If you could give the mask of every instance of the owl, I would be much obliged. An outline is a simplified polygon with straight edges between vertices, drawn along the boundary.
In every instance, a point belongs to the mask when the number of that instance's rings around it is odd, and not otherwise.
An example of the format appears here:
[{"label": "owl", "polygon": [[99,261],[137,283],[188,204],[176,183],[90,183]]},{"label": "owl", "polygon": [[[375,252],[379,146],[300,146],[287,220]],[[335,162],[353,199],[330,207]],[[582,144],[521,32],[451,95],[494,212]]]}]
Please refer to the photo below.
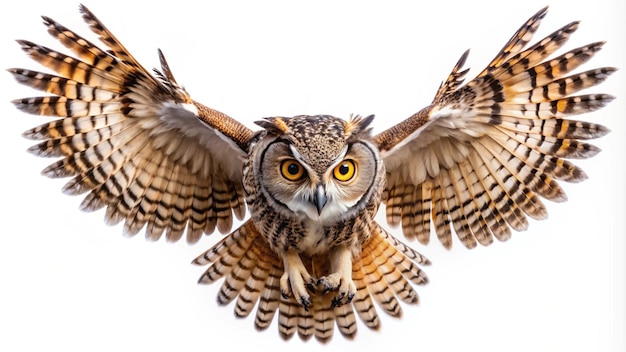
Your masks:
[{"label": "owl", "polygon": [[[526,21],[478,76],[464,83],[468,70],[463,68],[468,52],[463,54],[436,92],[431,104],[398,124],[376,134],[372,130],[373,115],[343,119],[327,115],[274,116],[258,120],[256,131],[223,113],[196,102],[176,80],[160,50],[161,70],[147,71],[91,11],[81,5],[82,17],[104,45],[103,49],[50,18],[42,17],[49,33],[72,52],[73,56],[24,40],[17,40],[28,56],[57,74],[15,68],[9,70],[18,82],[50,94],[15,100],[14,105],[23,112],[60,118],[26,131],[24,137],[41,141],[28,150],[37,155],[59,158],[42,172],[49,177],[72,177],[62,190],[71,195],[85,194],[80,208],[88,212],[104,208],[107,224],[123,223],[124,232],[132,236],[144,230],[147,239],[175,242],[184,237],[190,245],[216,230],[227,235],[192,261],[205,269],[198,282],[204,284],[221,283],[217,299],[220,305],[234,303],[235,316],[246,317],[254,312],[254,326],[266,330],[276,317],[280,335],[286,339],[296,335],[328,342],[336,329],[347,338],[355,337],[358,317],[367,328],[376,329],[381,325],[376,307],[394,317],[401,316],[401,303],[418,303],[416,287],[429,281],[421,268],[429,263],[428,259],[401,241],[374,219],[383,204],[388,225],[400,226],[405,238],[427,245],[432,231],[447,249],[453,244],[453,232],[467,249],[509,239],[513,231],[526,230],[529,218],[542,219],[548,216],[542,198],[558,202],[567,199],[557,181],[577,182],[586,178],[584,171],[565,159],[590,158],[600,150],[584,140],[605,136],[607,127],[569,118],[604,107],[614,98],[606,94],[576,94],[603,81],[617,69],[606,67],[573,73],[604,46],[601,41],[554,56],[577,28],[578,21],[566,25],[534,44],[528,45],[548,9],[544,8]],[[245,222],[232,231],[233,217]]]}]

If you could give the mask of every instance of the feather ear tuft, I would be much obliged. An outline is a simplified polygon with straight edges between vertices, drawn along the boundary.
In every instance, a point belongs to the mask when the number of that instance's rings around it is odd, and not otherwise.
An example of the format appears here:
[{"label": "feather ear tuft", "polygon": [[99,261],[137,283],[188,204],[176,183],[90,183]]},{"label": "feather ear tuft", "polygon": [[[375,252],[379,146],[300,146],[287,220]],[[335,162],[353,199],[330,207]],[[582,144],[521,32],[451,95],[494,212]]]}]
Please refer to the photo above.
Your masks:
[{"label": "feather ear tuft", "polygon": [[355,115],[351,116],[350,120],[345,125],[344,133],[346,140],[354,138],[361,138],[365,134],[370,134],[371,128],[368,127],[374,119],[375,115],[371,114],[364,118],[359,115]]},{"label": "feather ear tuft", "polygon": [[289,133],[289,128],[286,122],[284,117],[269,117],[262,120],[256,121],[254,123],[263,128],[272,134],[279,135],[284,135]]}]

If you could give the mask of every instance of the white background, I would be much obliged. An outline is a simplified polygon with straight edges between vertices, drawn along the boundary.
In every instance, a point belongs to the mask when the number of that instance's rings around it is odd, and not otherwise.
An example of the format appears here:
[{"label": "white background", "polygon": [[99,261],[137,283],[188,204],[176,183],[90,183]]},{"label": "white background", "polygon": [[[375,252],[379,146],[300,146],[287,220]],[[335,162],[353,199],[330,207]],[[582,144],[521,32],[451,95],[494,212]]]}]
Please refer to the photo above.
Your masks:
[{"label": "white background", "polygon": [[[468,64],[471,78],[488,63],[520,25],[549,1],[383,1],[301,2],[292,1],[168,2],[114,1],[85,3],[147,68],[159,65],[155,49],[162,48],[176,77],[197,100],[254,126],[253,121],[265,116],[327,113],[347,118],[350,113],[376,114],[375,132],[402,120],[430,102],[438,86],[465,49],[472,48]],[[320,344],[313,339],[305,343],[296,337],[283,343],[274,324],[264,333],[253,329],[253,319],[236,320],[231,307],[219,307],[215,302],[216,286],[195,285],[203,269],[189,265],[190,261],[222,236],[216,233],[193,246],[124,238],[120,226],[111,228],[102,223],[103,213],[85,214],[77,210],[81,198],[62,195],[60,189],[66,180],[49,180],[38,173],[52,160],[39,159],[24,152],[33,143],[20,137],[23,131],[47,120],[18,112],[7,101],[39,93],[18,86],[6,72],[0,80],[3,223],[0,246],[0,351],[62,350],[67,351],[207,351],[219,348],[298,351],[320,350]],[[346,341],[338,334],[325,348],[329,350],[382,350],[393,346],[422,351],[623,351],[625,347],[625,261],[624,118],[625,82],[623,69],[594,91],[614,94],[619,98],[604,110],[582,117],[608,126],[613,132],[595,143],[604,150],[593,159],[575,162],[585,169],[590,179],[578,185],[563,184],[570,201],[564,204],[548,204],[550,219],[541,222],[533,221],[526,233],[515,233],[511,241],[469,251],[456,242],[449,252],[435,241],[427,247],[413,244],[435,264],[425,268],[432,282],[419,289],[421,305],[405,307],[402,320],[383,317],[383,329],[374,333],[361,325],[355,341]],[[596,40],[608,40],[604,50],[583,69],[604,65],[624,68],[624,4],[619,1],[598,0],[591,2],[553,2],[536,40],[574,19],[583,23],[566,47],[570,49]],[[4,1],[0,15],[0,67],[41,67],[25,57],[13,39],[23,38],[62,49],[46,33],[38,15],[48,15],[84,35],[90,34],[80,18],[75,1]]]}]

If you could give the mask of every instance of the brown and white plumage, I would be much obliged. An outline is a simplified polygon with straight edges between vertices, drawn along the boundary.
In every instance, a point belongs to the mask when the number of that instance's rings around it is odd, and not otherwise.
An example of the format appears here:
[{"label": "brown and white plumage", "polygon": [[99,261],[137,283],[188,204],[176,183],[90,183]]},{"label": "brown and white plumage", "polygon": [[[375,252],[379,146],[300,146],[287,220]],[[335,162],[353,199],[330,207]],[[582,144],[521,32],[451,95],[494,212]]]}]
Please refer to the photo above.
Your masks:
[{"label": "brown and white plumage", "polygon": [[25,131],[24,137],[44,141],[29,150],[37,155],[64,158],[44,169],[43,173],[51,177],[75,176],[63,189],[68,194],[89,193],[81,205],[82,210],[92,211],[107,206],[106,221],[113,224],[124,221],[126,233],[135,234],[146,226],[146,237],[156,240],[165,232],[168,240],[177,241],[187,229],[187,241],[194,244],[202,233],[211,233],[216,226],[223,233],[229,232],[232,224],[232,213],[241,220],[245,212],[241,183],[242,150],[252,131],[225,115],[193,101],[177,84],[161,55],[164,74],[155,77],[142,67],[88,9],[81,7],[84,18],[91,28],[110,49],[108,53],[49,18],[43,17],[49,33],[71,50],[77,58],[23,40],[17,41],[30,57],[59,74],[58,76],[22,69],[9,70],[19,82],[47,92],[53,96],[20,99],[13,103],[24,112],[65,118]]},{"label": "brown and white plumage", "polygon": [[[266,329],[278,311],[279,332],[287,339],[296,333],[304,339],[313,336],[322,341],[326,341],[332,337],[335,323],[341,334],[347,337],[354,337],[356,330],[356,315],[368,327],[378,330],[380,323],[373,301],[387,313],[393,316],[401,316],[400,300],[407,304],[417,304],[418,296],[410,284],[419,285],[427,283],[427,277],[416,264],[429,264],[427,259],[399,241],[378,226],[374,234],[354,261],[352,276],[358,289],[351,304],[335,305],[331,295],[312,295],[312,302],[310,311],[291,298],[281,296],[279,282],[284,269],[281,260],[266,244],[250,220],[236,231],[196,258],[193,263],[199,265],[210,265],[198,281],[204,284],[210,284],[225,279],[218,293],[218,303],[225,305],[236,299],[235,314],[239,317],[247,317],[257,305],[255,325],[258,329]],[[322,277],[328,273],[327,258],[305,258],[304,262],[313,276]]]},{"label": "brown and white plumage", "polygon": [[[463,70],[466,52],[437,92],[432,104],[396,126],[372,137],[367,126],[373,117],[355,118],[342,124],[332,117],[312,116],[266,119],[258,124],[264,129],[256,133],[226,115],[194,101],[177,83],[161,53],[162,70],[154,75],[142,67],[88,9],[81,7],[84,19],[107,47],[106,52],[45,16],[44,20],[49,32],[76,55],[76,59],[27,41],[18,41],[28,56],[56,72],[59,76],[22,69],[10,69],[17,81],[52,95],[13,101],[20,110],[62,118],[27,131],[25,137],[43,141],[29,149],[37,155],[62,158],[43,171],[50,177],[74,177],[63,189],[68,194],[88,193],[80,207],[89,211],[106,207],[106,220],[110,223],[124,222],[125,232],[135,235],[145,227],[147,237],[156,241],[164,232],[168,241],[177,241],[185,232],[189,243],[197,242],[202,233],[229,232],[233,214],[241,220],[245,214],[244,195],[253,217],[193,261],[197,265],[209,265],[199,282],[209,284],[223,279],[217,300],[221,305],[234,302],[236,316],[247,317],[256,307],[255,326],[265,330],[275,318],[281,335],[286,338],[296,335],[326,341],[332,337],[335,324],[343,336],[355,337],[357,315],[366,327],[377,329],[380,323],[374,303],[391,316],[401,315],[399,300],[411,305],[419,301],[413,286],[428,282],[418,264],[428,264],[428,260],[389,234],[373,218],[383,197],[390,225],[401,224],[406,237],[428,243],[431,222],[440,241],[448,248],[452,242],[452,227],[465,246],[488,245],[494,237],[502,241],[527,227],[526,215],[540,220],[547,215],[539,197],[559,201],[566,197],[555,180],[580,181],[586,175],[563,158],[585,158],[596,154],[599,149],[581,140],[599,137],[609,131],[600,125],[569,120],[565,117],[599,109],[613,98],[606,94],[571,95],[601,82],[616,69],[607,67],[566,76],[601,48],[601,42],[574,49],[555,58],[548,59],[578,27],[575,21],[526,49],[547,9],[543,9],[526,22],[490,64],[474,79],[463,85],[467,70]],[[334,149],[310,147],[328,142],[339,127],[348,147],[335,146],[341,154],[358,142],[381,153],[374,184],[381,186],[370,192],[353,217],[321,226],[339,238],[313,250],[309,244],[298,247],[285,234],[285,227],[305,237],[308,230],[298,231],[300,223],[282,219],[277,211],[268,216],[270,202],[253,179],[259,175],[253,158],[265,151],[259,147],[279,139],[291,140],[285,149],[308,162],[309,156],[297,155],[304,148],[324,156],[321,163],[311,164],[311,173],[329,162]],[[341,263],[333,248],[349,243],[350,264]],[[285,276],[288,270],[310,276],[312,281],[294,282],[294,276]],[[296,247],[300,263],[284,259]],[[336,269],[350,273],[334,282]],[[345,204],[360,204],[352,199]]]},{"label": "brown and white plumage", "polygon": [[539,197],[555,201],[564,201],[566,197],[556,180],[576,182],[586,179],[585,172],[563,158],[584,158],[594,156],[600,149],[579,140],[601,137],[609,131],[605,127],[592,123],[565,119],[565,117],[596,110],[614,99],[606,94],[571,95],[580,90],[600,83],[617,69],[606,67],[567,76],[573,70],[593,56],[602,47],[603,42],[593,43],[570,51],[552,59],[547,58],[565,43],[578,26],[578,22],[572,22],[531,46],[525,49],[548,8],[544,8],[526,22],[484,70],[464,86],[459,85],[466,71],[459,72],[467,53],[461,59],[437,93],[432,104],[401,123],[374,137],[383,155],[388,174],[386,194],[387,220],[392,224],[402,224],[404,235],[426,244],[429,239],[431,218],[438,238],[447,247],[452,246],[451,225],[463,244],[470,249],[478,244],[487,245],[494,239],[505,240],[511,236],[511,228],[517,231],[527,229],[527,216],[537,219],[545,219],[547,212]]}]

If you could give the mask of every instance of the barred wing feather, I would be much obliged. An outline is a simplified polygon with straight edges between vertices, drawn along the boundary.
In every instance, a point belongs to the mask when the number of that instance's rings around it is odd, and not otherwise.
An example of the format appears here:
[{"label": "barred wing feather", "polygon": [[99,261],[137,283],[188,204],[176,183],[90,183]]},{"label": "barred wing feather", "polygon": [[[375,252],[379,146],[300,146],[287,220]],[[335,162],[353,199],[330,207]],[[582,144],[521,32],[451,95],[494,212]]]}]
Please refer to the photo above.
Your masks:
[{"label": "barred wing feather", "polygon": [[195,243],[203,233],[211,234],[215,228],[224,233],[230,231],[233,215],[241,219],[246,214],[241,182],[243,157],[252,131],[226,115],[196,102],[176,82],[161,52],[162,71],[154,75],[141,66],[124,47],[88,9],[81,7],[84,19],[107,47],[107,52],[49,18],[43,17],[49,33],[72,51],[75,57],[23,40],[18,41],[24,51],[34,60],[54,71],[56,75],[18,68],[9,70],[19,82],[50,94],[46,96],[20,99],[13,102],[18,108],[29,113],[61,118],[26,131],[24,135],[28,138],[43,141],[29,149],[36,155],[62,158],[48,167],[42,173],[51,177],[73,177],[62,190],[70,195],[88,193],[81,205],[82,210],[93,211],[107,206],[106,221],[113,224],[123,221],[125,233],[133,235],[145,228],[147,238],[157,240],[164,233],[168,241],[178,241],[186,231],[188,242]]},{"label": "barred wing feather", "polygon": [[465,54],[439,89],[431,105],[395,126],[377,135],[375,139],[383,155],[388,177],[385,198],[387,220],[392,225],[402,224],[404,235],[428,244],[432,224],[435,233],[446,248],[452,245],[452,228],[466,247],[471,248],[478,244],[489,245],[494,239],[505,240],[511,236],[511,230],[522,231],[528,227],[527,217],[542,219],[548,215],[540,198],[559,202],[567,199],[557,180],[576,182],[586,179],[585,172],[565,159],[593,157],[600,149],[583,140],[602,137],[609,129],[595,123],[573,120],[569,117],[599,109],[614,99],[608,94],[573,95],[581,90],[599,84],[617,69],[610,67],[599,68],[577,73],[571,72],[591,58],[605,43],[598,42],[576,48],[554,58],[549,58],[578,29],[578,22],[572,22],[525,49],[546,13],[546,7],[528,20],[514,35],[501,51],[479,75],[464,86],[459,86],[466,71],[460,71]]}]

